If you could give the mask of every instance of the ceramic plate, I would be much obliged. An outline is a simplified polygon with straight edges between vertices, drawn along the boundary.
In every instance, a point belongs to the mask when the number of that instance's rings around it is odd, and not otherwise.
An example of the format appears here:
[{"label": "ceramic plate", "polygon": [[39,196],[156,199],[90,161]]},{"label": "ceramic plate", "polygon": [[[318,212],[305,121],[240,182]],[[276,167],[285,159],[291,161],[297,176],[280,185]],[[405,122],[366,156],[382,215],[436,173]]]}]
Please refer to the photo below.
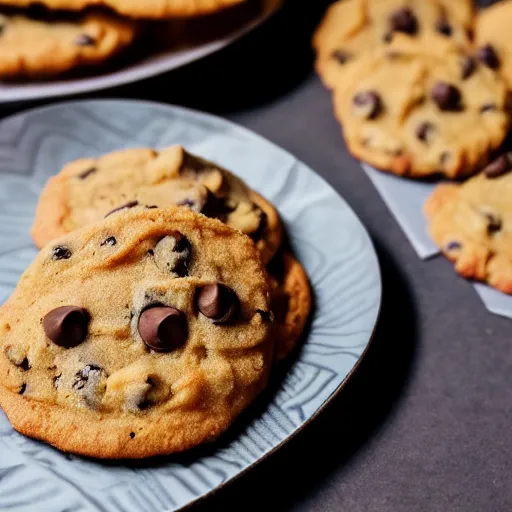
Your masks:
[{"label": "ceramic plate", "polygon": [[[139,56],[132,62],[128,49],[127,56],[122,58],[122,63],[117,64],[112,68],[108,67],[99,74],[94,75],[92,71],[86,70],[87,74],[81,77],[55,79],[42,82],[9,83],[0,81],[0,104],[5,103],[27,101],[52,97],[67,96],[110,88],[134,82],[151,77],[176,69],[220,50],[258,26],[279,9],[284,0],[253,0],[245,12],[214,15],[221,26],[219,30],[208,30],[210,24],[207,19],[187,22],[170,22],[167,30],[178,34],[163,41],[158,50],[152,51],[147,55]],[[158,23],[160,33],[168,27]],[[200,32],[203,40],[198,40],[195,32]],[[204,32],[208,32],[207,36],[203,37]]]},{"label": "ceramic plate", "polygon": [[362,357],[371,339],[378,315],[381,297],[381,284],[378,262],[370,238],[359,220],[342,198],[321,178],[291,155],[255,134],[221,119],[193,111],[146,102],[122,101],[85,101],[62,104],[23,113],[0,122],[0,302],[4,301],[15,286],[20,275],[37,253],[28,234],[38,196],[46,180],[67,162],[80,157],[94,156],[120,148],[140,146],[162,147],[177,143],[234,171],[276,205],[286,226],[293,248],[307,270],[316,298],[316,308],[304,344],[285,374],[276,378],[267,393],[257,401],[227,434],[215,443],[185,455],[171,456],[143,462],[109,463],[66,455],[42,443],[28,439],[14,432],[0,410],[0,502],[2,510],[101,511],[175,511],[206,495],[239,475],[276,449],[311,420],[341,388]]}]

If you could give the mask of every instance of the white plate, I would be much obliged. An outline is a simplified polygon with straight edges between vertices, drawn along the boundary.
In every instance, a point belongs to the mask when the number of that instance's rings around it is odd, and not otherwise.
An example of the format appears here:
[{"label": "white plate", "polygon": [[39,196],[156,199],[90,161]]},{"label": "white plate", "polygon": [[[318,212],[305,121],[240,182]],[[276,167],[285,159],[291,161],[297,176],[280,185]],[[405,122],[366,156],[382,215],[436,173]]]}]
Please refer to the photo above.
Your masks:
[{"label": "white plate", "polygon": [[0,508],[4,511],[46,510],[56,512],[67,510],[149,512],[177,510],[220,487],[269,455],[313,419],[341,388],[357,366],[372,337],[381,301],[381,282],[377,258],[367,232],[345,201],[320,177],[290,154],[251,132],[219,118],[179,108],[144,102],[124,101],[86,101],[61,104],[20,114],[0,122],[0,304],[5,300],[36,253],[29,232],[38,196],[46,180],[67,162],[80,157],[93,156],[124,147],[162,147],[177,143],[234,171],[276,205],[283,219],[295,252],[305,267],[315,293],[316,307],[304,344],[284,376],[276,376],[269,390],[226,435],[213,444],[181,456],[172,456],[143,462],[109,463],[65,455],[50,447],[17,434],[0,410]]},{"label": "white plate", "polygon": [[100,90],[135,82],[161,74],[178,68],[216,52],[227,46],[260,25],[281,7],[283,0],[259,0],[259,14],[250,18],[238,29],[230,31],[222,37],[200,44],[183,48],[165,50],[148,56],[134,63],[118,69],[94,76],[93,67],[88,75],[81,78],[59,78],[41,82],[23,82],[9,83],[0,81],[0,104],[72,95]]}]

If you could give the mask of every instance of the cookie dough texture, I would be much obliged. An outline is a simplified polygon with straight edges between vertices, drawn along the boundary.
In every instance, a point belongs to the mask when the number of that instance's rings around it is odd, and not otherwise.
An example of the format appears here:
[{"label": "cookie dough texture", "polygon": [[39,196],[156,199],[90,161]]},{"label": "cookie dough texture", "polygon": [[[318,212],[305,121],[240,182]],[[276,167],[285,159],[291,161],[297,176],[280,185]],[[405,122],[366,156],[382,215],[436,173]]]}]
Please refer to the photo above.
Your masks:
[{"label": "cookie dough texture", "polygon": [[512,210],[510,204],[512,189],[512,152],[501,156],[486,167],[483,172],[462,184],[442,184],[437,187],[427,201],[424,208],[430,235],[448,259],[453,262],[456,271],[465,278],[486,282],[504,293],[512,294]]},{"label": "cookie dough texture", "polygon": [[316,68],[326,85],[333,89],[346,78],[346,72],[364,55],[381,46],[390,46],[397,35],[405,36],[408,40],[413,41],[438,54],[452,47],[467,46],[469,42],[468,32],[472,26],[473,12],[471,0],[343,0],[334,3],[328,10],[314,37],[313,44],[317,53]]},{"label": "cookie dough texture", "polygon": [[260,250],[264,261],[268,262],[281,244],[281,223],[275,208],[261,196],[250,189],[236,176],[212,163],[187,153],[181,146],[173,146],[160,151],[149,149],[133,149],[113,152],[98,158],[83,159],[70,163],[56,176],[50,179],[40,198],[32,231],[33,240],[40,247],[57,237],[78,228],[102,219],[113,210],[138,204],[156,206],[185,205],[193,210],[218,219],[252,237]]},{"label": "cookie dough texture", "polygon": [[[195,16],[212,13],[216,12],[228,7],[240,4],[247,0],[38,0],[37,3],[41,3],[51,9],[77,11],[93,6],[97,6],[108,7],[123,15],[136,18],[148,18],[159,19],[173,17],[182,17]],[[2,5],[9,5],[15,7],[27,7],[36,3],[34,0],[1,0]]]},{"label": "cookie dough texture", "polygon": [[[21,278],[17,288],[0,312],[0,405],[17,431],[50,443],[62,450],[100,458],[136,458],[181,451],[218,437],[265,386],[273,357],[270,293],[258,251],[249,238],[218,221],[182,208],[149,209],[140,206],[113,214],[103,222],[71,233],[45,247]],[[218,285],[228,292],[229,309],[219,302]]]},{"label": "cookie dough texture", "polygon": [[51,18],[40,17],[32,18],[20,11],[0,10],[0,77],[9,78],[20,76],[46,76],[58,74],[79,67],[102,63],[132,44],[140,30],[140,25],[136,22],[118,17],[114,14],[93,11],[75,16],[58,15]]},{"label": "cookie dough texture", "polygon": [[487,163],[490,153],[501,145],[510,126],[509,99],[505,83],[493,69],[472,56],[456,51],[438,55],[427,53],[423,46],[412,44],[407,38],[396,36],[392,49],[384,48],[362,58],[350,72],[350,77],[342,83],[338,84],[334,92],[334,107],[336,116],[343,126],[344,138],[352,155],[378,168],[398,175],[419,178],[439,174],[452,178],[473,174]]},{"label": "cookie dough texture", "polygon": [[512,33],[510,30],[510,22],[512,19],[512,0],[504,0],[482,10],[477,19],[475,34],[475,42],[481,52],[490,46],[496,55],[496,66],[503,75],[509,85],[512,86]]}]

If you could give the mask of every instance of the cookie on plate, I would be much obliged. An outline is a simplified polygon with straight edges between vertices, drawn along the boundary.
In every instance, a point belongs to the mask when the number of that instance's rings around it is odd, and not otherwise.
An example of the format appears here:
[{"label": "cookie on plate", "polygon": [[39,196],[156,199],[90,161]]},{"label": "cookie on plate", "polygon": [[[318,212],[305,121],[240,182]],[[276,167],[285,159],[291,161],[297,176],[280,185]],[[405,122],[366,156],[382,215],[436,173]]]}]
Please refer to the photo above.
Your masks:
[{"label": "cookie on plate", "polygon": [[302,335],[310,314],[312,305],[311,291],[308,278],[302,266],[290,252],[285,251],[275,256],[268,268],[270,275],[270,283],[272,299],[272,308],[274,315],[274,322],[277,333],[276,360],[283,360],[292,352]]},{"label": "cookie on plate", "polygon": [[501,72],[511,87],[512,85],[512,34],[510,30],[510,20],[512,20],[512,0],[504,0],[486,9],[482,10],[477,19],[475,34],[475,41],[478,47],[478,57],[488,65]]},{"label": "cookie on plate", "polygon": [[117,212],[102,222],[71,233],[46,246],[23,275],[14,293],[0,311],[0,405],[17,431],[48,442],[62,450],[100,458],[136,458],[181,451],[218,437],[266,385],[274,349],[270,295],[266,275],[258,250],[248,237],[218,221],[182,208],[149,209],[140,206],[128,211]]},{"label": "cookie on plate", "polygon": [[325,84],[331,88],[335,88],[337,83],[342,82],[346,76],[346,71],[359,61],[360,57],[378,47],[390,45],[398,33],[424,46],[425,50],[440,53],[454,46],[466,46],[470,43],[468,34],[472,25],[473,11],[471,0],[343,0],[333,4],[328,10],[314,37],[313,44],[317,53],[316,68]]},{"label": "cookie on plate", "polygon": [[440,174],[453,178],[473,174],[488,162],[490,153],[501,145],[510,125],[509,100],[506,84],[494,70],[470,55],[457,51],[437,55],[424,47],[398,35],[394,39],[392,48],[385,48],[367,55],[351,70],[349,79],[338,85],[334,93],[334,107],[337,117],[342,124],[346,143],[354,156],[380,169],[404,176],[419,178]]},{"label": "cookie on plate", "polygon": [[125,16],[136,18],[146,18],[159,19],[175,17],[180,17],[197,16],[216,12],[231,6],[237,5],[248,0],[36,0],[1,0],[1,4],[17,7],[27,7],[36,4],[42,4],[51,9],[58,10],[62,10],[79,11],[91,6],[102,6],[110,8]]},{"label": "cookie on plate", "polygon": [[461,184],[442,184],[437,187],[427,201],[424,208],[428,223],[428,229],[432,238],[446,256],[454,263],[455,269],[459,274],[467,278],[486,282],[505,293],[512,294],[512,210],[510,204],[512,189],[512,152],[501,155],[486,167],[483,172]]},{"label": "cookie on plate", "polygon": [[280,245],[281,237],[281,223],[275,208],[261,196],[250,189],[236,176],[212,163],[187,153],[181,146],[173,146],[159,151],[148,149],[136,149],[117,151],[98,158],[83,159],[70,163],[56,176],[50,179],[40,198],[31,235],[40,248],[56,237],[103,218],[114,210],[141,204],[151,206],[183,205],[210,217],[214,217],[252,237],[260,250],[264,261],[269,261]]},{"label": "cookie on plate", "polygon": [[51,14],[46,11],[23,11],[7,9],[0,9],[0,78],[12,78],[20,76],[46,76],[58,74],[81,66],[97,64],[104,62],[130,45],[140,31],[140,26],[137,22],[121,18],[111,13],[92,11],[79,15],[63,14]]}]

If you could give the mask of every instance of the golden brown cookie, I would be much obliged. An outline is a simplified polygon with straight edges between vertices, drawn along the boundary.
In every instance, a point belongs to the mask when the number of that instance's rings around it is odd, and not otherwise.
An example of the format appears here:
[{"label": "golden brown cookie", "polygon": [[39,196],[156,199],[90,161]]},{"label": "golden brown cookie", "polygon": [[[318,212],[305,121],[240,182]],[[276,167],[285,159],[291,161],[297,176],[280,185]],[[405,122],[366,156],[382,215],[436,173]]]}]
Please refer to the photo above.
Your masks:
[{"label": "golden brown cookie", "polygon": [[16,430],[49,443],[65,451],[101,458],[136,458],[181,451],[218,437],[266,385],[274,350],[267,276],[256,247],[248,237],[218,221],[182,208],[147,209],[141,206],[113,214],[106,220],[66,235],[45,247],[23,275],[15,291],[0,311],[0,404]]},{"label": "golden brown cookie", "polygon": [[36,0],[1,0],[1,4],[17,7],[27,7],[36,3],[40,3],[51,9],[58,10],[63,10],[78,11],[91,6],[101,6],[108,7],[126,16],[137,18],[147,18],[160,19],[164,18],[196,16],[216,12],[231,6],[237,5],[248,0]]},{"label": "golden brown cookie", "polygon": [[342,124],[345,141],[352,154],[378,168],[398,175],[419,178],[439,174],[452,178],[470,175],[487,163],[490,153],[501,145],[510,125],[507,86],[496,72],[469,55],[456,51],[437,55],[420,45],[413,44],[410,39],[396,35],[392,47],[378,50],[361,58],[357,66],[353,67],[345,81],[337,85],[334,94],[334,107],[337,118]]},{"label": "golden brown cookie", "polygon": [[512,294],[512,209],[510,203],[512,189],[512,153],[505,153],[486,167],[482,173],[461,184],[443,184],[438,186],[427,201],[424,208],[428,223],[429,234],[442,251],[453,263],[457,272],[465,278],[488,282],[492,286],[505,293]]},{"label": "golden brown cookie", "polygon": [[140,31],[140,25],[136,22],[122,18],[110,13],[93,11],[79,15],[43,13],[39,16],[31,16],[23,11],[13,10],[0,10],[0,77],[7,78],[22,76],[45,76],[58,74],[82,66],[98,64],[106,61],[130,45]]},{"label": "golden brown cookie", "polygon": [[312,305],[311,291],[307,275],[301,265],[290,252],[286,251],[277,255],[269,266],[272,301],[272,307],[277,338],[276,357],[278,361],[283,360],[292,352],[302,335],[310,314]]},{"label": "golden brown cookie", "polygon": [[33,238],[37,246],[41,247],[56,237],[103,218],[115,209],[140,204],[151,206],[182,205],[220,220],[252,237],[260,250],[264,261],[269,261],[280,245],[282,228],[279,217],[274,207],[260,195],[250,189],[236,176],[212,163],[187,153],[181,146],[172,146],[160,151],[149,149],[136,149],[117,151],[98,158],[83,159],[70,163],[56,176],[50,179],[40,198],[32,231]]},{"label": "golden brown cookie", "polygon": [[346,78],[346,73],[361,57],[377,48],[392,45],[394,37],[398,34],[417,44],[421,45],[428,51],[432,51],[438,54],[456,46],[467,46],[469,42],[468,33],[472,25],[473,15],[472,1],[468,0],[343,0],[334,3],[328,10],[314,37],[313,45],[317,53],[316,69],[327,87],[334,88]]},{"label": "golden brown cookie", "polygon": [[509,85],[512,86],[512,34],[510,30],[510,22],[512,19],[512,0],[505,0],[495,4],[488,8],[481,11],[477,19],[475,34],[475,42],[478,47],[477,54],[479,59],[488,66],[501,72]]}]

